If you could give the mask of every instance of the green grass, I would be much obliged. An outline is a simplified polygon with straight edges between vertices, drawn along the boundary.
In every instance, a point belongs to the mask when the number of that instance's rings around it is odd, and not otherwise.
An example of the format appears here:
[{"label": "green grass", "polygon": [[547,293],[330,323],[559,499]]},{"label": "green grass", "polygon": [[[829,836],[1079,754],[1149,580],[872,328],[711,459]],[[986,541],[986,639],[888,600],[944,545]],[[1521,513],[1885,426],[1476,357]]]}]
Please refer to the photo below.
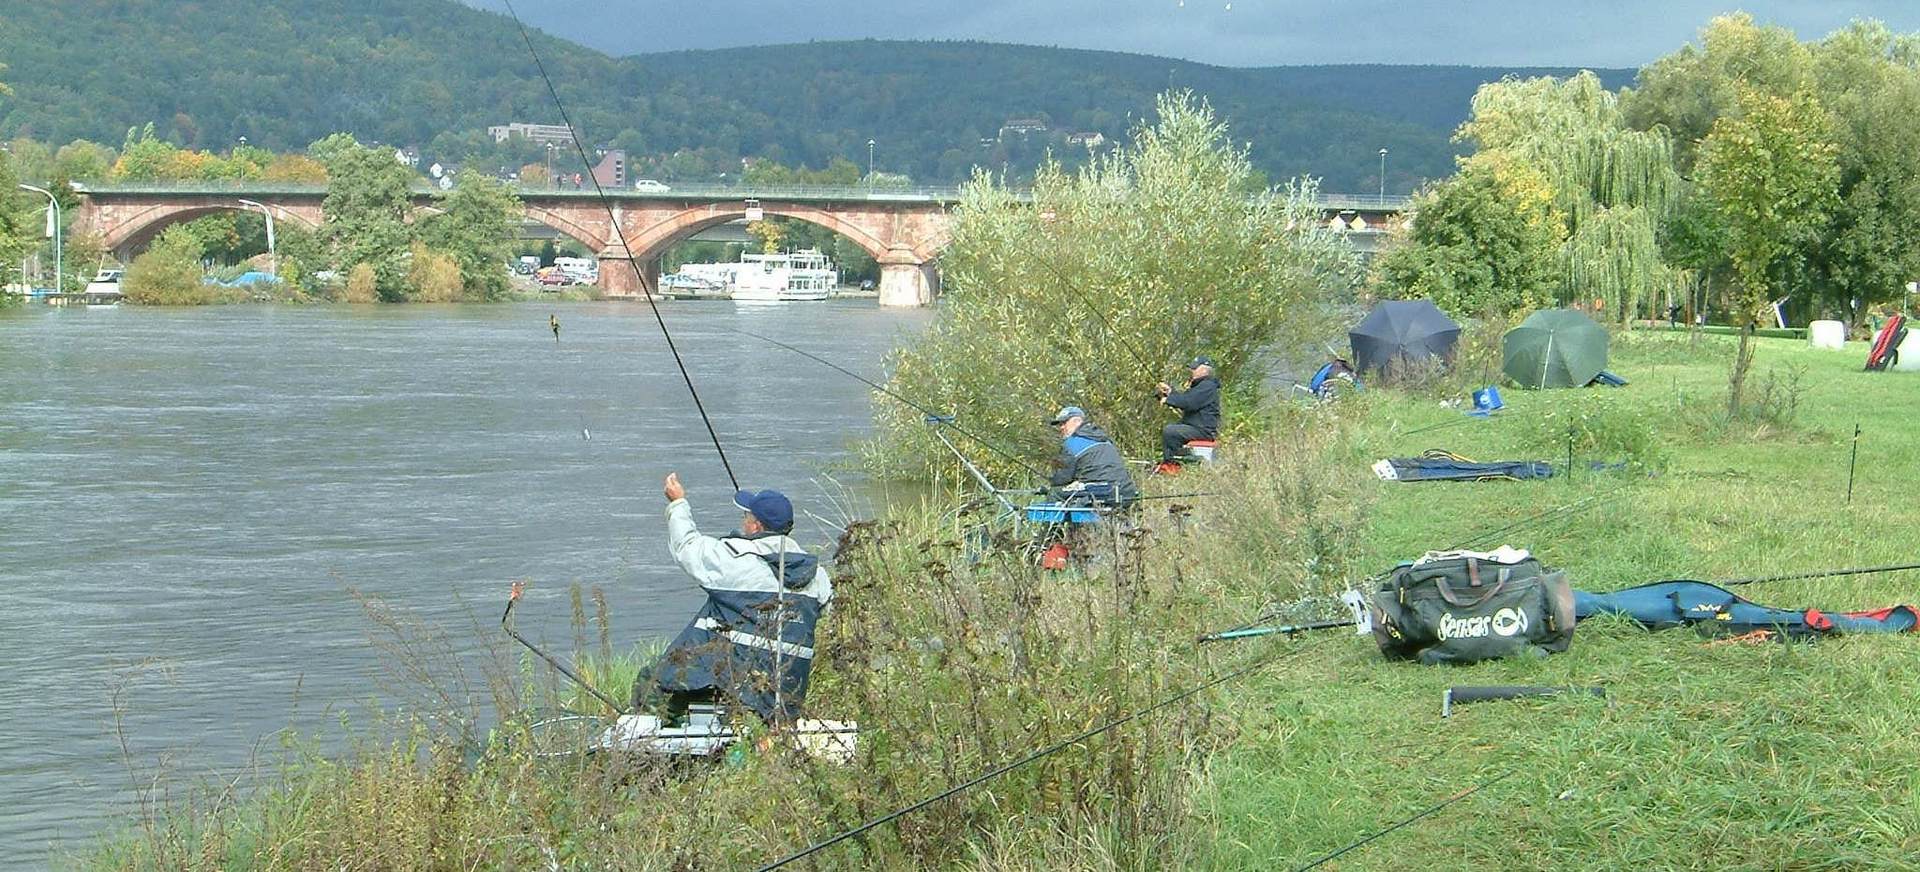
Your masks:
[{"label": "green grass", "polygon": [[[1275,658],[1263,670],[906,817],[816,857],[814,869],[1270,869],[1307,862],[1503,772],[1506,780],[1340,859],[1338,868],[1915,868],[1920,858],[1920,720],[1911,703],[1920,637],[1871,636],[1791,645],[1709,646],[1688,630],[1649,633],[1618,619],[1583,624],[1566,654],[1456,668],[1384,662],[1371,641],[1338,631],[1201,646],[1191,640],[1286,603],[1292,618],[1325,617],[1328,594],[1393,563],[1586,496],[1612,495],[1589,510],[1507,535],[1591,591],[1674,577],[1709,579],[1912,560],[1919,511],[1905,495],[1920,466],[1910,413],[1920,377],[1859,372],[1864,351],[1816,352],[1788,339],[1761,342],[1753,390],[1776,378],[1765,423],[1723,418],[1727,337],[1637,333],[1617,338],[1613,368],[1635,382],[1627,389],[1508,393],[1501,417],[1410,435],[1407,430],[1461,419],[1437,391],[1372,390],[1327,408],[1282,403],[1253,435],[1228,445],[1222,463],[1147,488],[1220,496],[1149,504],[1136,537],[1106,540],[1096,561],[1074,573],[1038,573],[1011,536],[977,564],[944,499],[895,508],[879,525],[859,527],[835,563],[836,607],[822,627],[810,708],[820,716],[861,721],[862,754],[847,768],[757,749],[728,767],[667,766],[603,757],[557,761],[527,755],[510,718],[481,749],[456,743],[424,722],[366,739],[341,759],[302,756],[239,805],[174,805],[73,863],[90,868],[288,869],[517,868],[744,868],[763,862],[1258,658]],[[1585,460],[1630,460],[1630,469],[1526,483],[1379,483],[1367,470],[1373,460],[1439,446],[1476,459],[1561,459],[1570,422]],[[1920,600],[1920,574],[1776,583],[1743,589],[1762,603],[1846,610]],[[1449,684],[1603,684],[1610,697],[1476,703],[1440,720],[1440,691]],[[523,656],[489,681],[503,711],[587,703]],[[597,683],[621,697],[643,655],[616,657],[584,600],[576,602],[577,657]],[[1847,453],[1856,419],[1864,431],[1854,505],[1844,505]]]},{"label": "green grass", "polygon": [[[1385,663],[1370,640],[1335,634],[1288,642],[1302,651],[1225,699],[1245,732],[1210,762],[1204,808],[1215,839],[1199,864],[1214,868],[1270,868],[1309,861],[1500,772],[1516,773],[1500,784],[1342,858],[1337,868],[1914,868],[1920,861],[1920,724],[1911,692],[1920,669],[1920,638],[1879,636],[1821,640],[1818,644],[1711,645],[1685,629],[1649,634],[1626,621],[1582,623],[1569,653],[1544,659],[1441,668]],[[1379,567],[1544,508],[1627,484],[1625,495],[1577,516],[1504,537],[1568,572],[1576,588],[1603,591],[1666,578],[1715,579],[1913,561],[1920,510],[1907,496],[1920,471],[1913,410],[1920,380],[1906,373],[1861,373],[1864,348],[1814,352],[1798,341],[1762,340],[1755,374],[1802,368],[1799,412],[1786,427],[1720,422],[1729,339],[1637,334],[1615,349],[1613,368],[1634,382],[1606,398],[1649,415],[1667,457],[1658,475],[1577,472],[1569,482],[1378,484],[1368,551]],[[1593,402],[1592,391],[1508,392],[1502,417],[1405,437],[1394,433],[1457,415],[1411,397],[1378,398],[1352,449],[1353,461],[1441,446],[1478,459],[1564,459],[1539,450],[1539,418]],[[1920,573],[1757,584],[1741,593],[1770,605],[1849,610],[1920,600]],[[1456,684],[1602,685],[1609,698],[1478,703],[1439,718],[1441,689]],[[1856,421],[1863,431],[1853,506],[1845,504],[1849,443]]]}]

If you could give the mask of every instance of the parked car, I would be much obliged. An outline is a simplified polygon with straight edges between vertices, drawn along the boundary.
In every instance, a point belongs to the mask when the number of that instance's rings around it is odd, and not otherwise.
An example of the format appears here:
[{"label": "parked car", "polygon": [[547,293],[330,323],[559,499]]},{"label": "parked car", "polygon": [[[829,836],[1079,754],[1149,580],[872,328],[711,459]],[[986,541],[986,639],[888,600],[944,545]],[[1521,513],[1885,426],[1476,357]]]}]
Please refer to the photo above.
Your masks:
[{"label": "parked car", "polygon": [[635,191],[643,193],[665,193],[671,190],[669,186],[656,180],[648,179],[641,179],[635,182]]},{"label": "parked car", "polygon": [[578,283],[574,277],[561,270],[550,268],[543,270],[536,274],[536,281],[543,286],[570,286]]}]

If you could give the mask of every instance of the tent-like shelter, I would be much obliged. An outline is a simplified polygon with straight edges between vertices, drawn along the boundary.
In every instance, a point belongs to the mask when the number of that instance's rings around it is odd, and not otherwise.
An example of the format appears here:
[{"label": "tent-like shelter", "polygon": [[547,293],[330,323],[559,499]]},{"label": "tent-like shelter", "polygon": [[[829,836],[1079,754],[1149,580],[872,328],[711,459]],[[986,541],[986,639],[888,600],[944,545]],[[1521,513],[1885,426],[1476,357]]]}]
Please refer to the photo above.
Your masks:
[{"label": "tent-like shelter", "polygon": [[1606,368],[1609,338],[1604,328],[1585,314],[1569,309],[1548,309],[1535,312],[1503,337],[1503,372],[1516,383],[1526,388],[1561,388],[1587,385]]},{"label": "tent-like shelter", "polygon": [[1429,299],[1399,301],[1384,301],[1374,308],[1349,334],[1355,368],[1359,372],[1386,372],[1430,359],[1450,360],[1459,337],[1461,327],[1439,310]]}]

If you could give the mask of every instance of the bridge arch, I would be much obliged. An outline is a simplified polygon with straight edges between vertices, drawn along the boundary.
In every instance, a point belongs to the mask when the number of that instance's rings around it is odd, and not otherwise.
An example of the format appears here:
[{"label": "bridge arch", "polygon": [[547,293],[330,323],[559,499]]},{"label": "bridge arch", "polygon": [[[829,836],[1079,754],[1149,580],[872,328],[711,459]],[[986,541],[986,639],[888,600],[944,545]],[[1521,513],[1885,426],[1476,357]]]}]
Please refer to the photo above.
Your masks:
[{"label": "bridge arch", "polygon": [[[211,202],[186,205],[168,204],[151,205],[117,222],[102,239],[103,247],[125,262],[146,249],[161,232],[174,225],[221,213],[251,213],[256,211],[236,203]],[[309,230],[317,230],[321,224],[316,210],[266,202],[276,221],[290,221]]]},{"label": "bridge arch", "polygon": [[567,212],[535,205],[525,204],[522,211],[525,219],[543,225],[585,247],[588,252],[599,252],[606,248],[609,242],[603,229],[583,224],[573,219]]},{"label": "bridge arch", "polygon": [[[626,242],[634,258],[644,262],[654,261],[676,245],[710,228],[749,217],[744,206],[730,203],[687,209],[628,235]],[[768,203],[761,206],[763,216],[786,217],[817,225],[848,239],[877,261],[885,259],[892,247],[865,228],[829,210],[792,203]]]}]

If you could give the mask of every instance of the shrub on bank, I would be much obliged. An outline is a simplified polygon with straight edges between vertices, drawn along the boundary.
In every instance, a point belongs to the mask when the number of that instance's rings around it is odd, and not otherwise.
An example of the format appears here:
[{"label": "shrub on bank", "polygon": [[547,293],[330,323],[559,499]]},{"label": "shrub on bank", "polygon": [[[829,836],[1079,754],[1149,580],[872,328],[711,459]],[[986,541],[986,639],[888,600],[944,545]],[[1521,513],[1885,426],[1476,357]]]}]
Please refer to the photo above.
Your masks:
[{"label": "shrub on bank", "polygon": [[126,302],[142,305],[197,305],[242,302],[247,298],[243,290],[207,283],[199,260],[200,242],[182,225],[176,225],[162,232],[146,251],[134,259],[123,276],[122,291]]}]

